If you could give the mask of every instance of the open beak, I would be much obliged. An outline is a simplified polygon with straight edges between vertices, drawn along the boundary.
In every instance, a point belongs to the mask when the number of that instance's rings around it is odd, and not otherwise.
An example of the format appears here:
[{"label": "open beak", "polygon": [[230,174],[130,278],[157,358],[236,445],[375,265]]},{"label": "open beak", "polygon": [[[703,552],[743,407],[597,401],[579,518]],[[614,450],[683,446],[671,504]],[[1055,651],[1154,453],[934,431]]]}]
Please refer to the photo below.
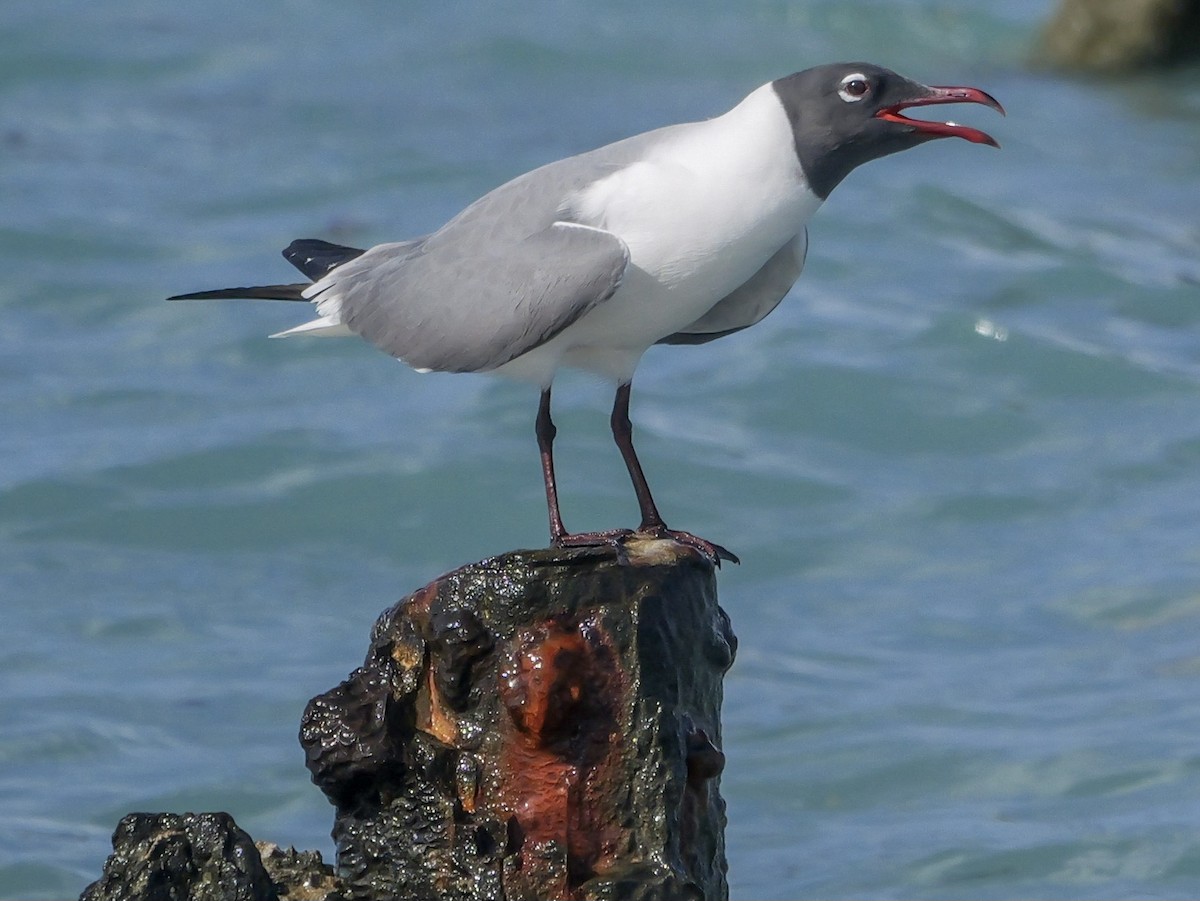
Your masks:
[{"label": "open beak", "polygon": [[990,95],[976,88],[951,86],[931,86],[924,89],[927,93],[910,100],[903,101],[882,109],[875,116],[889,122],[905,125],[931,137],[960,137],[968,141],[999,147],[998,142],[988,134],[980,130],[952,122],[931,121],[911,118],[902,114],[902,110],[915,107],[956,103],[975,103],[985,105],[1004,115],[1005,111],[1000,103]]}]

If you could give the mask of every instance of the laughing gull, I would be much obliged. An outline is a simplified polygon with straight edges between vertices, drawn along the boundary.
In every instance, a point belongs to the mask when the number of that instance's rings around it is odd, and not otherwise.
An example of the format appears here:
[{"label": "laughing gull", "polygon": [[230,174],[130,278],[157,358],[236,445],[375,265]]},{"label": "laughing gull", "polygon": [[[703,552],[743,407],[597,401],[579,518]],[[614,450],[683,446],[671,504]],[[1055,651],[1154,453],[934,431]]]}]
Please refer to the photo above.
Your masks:
[{"label": "laughing gull", "polygon": [[[738,559],[721,545],[667,527],[655,504],[632,443],[629,407],[631,378],[642,355],[654,344],[701,344],[756,324],[780,303],[800,274],[807,253],[807,222],[842,179],[859,164],[945,136],[998,147],[994,138],[970,126],[908,118],[903,110],[936,104],[977,103],[1004,112],[997,100],[975,87],[929,87],[869,63],[839,63],[807,69],[762,85],[727,113],[708,120],[664,127],[540,167],[489,192],[430,235],[362,250],[310,239],[294,241],[283,253],[312,283],[233,288],[180,295],[171,300],[233,298],[300,300],[315,303],[318,318],[279,335],[358,335],[419,371],[487,373],[532,382],[542,390],[536,425],[553,546],[620,545],[631,534],[675,539],[700,551],[713,563]],[[599,374],[617,385],[610,428],[632,479],[642,518],[639,528],[570,534],[561,519],[553,463],[552,381],[561,366]]]}]

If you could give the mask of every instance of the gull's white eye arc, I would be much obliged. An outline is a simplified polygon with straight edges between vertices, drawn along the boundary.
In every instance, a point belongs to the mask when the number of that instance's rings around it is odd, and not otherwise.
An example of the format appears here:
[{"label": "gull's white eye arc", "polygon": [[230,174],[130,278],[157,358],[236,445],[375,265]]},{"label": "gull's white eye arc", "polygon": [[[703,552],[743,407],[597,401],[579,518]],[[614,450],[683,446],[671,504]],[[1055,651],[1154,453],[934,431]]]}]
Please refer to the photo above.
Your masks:
[{"label": "gull's white eye arc", "polygon": [[871,87],[867,77],[860,73],[852,73],[842,78],[839,84],[838,93],[842,100],[849,103],[858,102],[870,93]]}]

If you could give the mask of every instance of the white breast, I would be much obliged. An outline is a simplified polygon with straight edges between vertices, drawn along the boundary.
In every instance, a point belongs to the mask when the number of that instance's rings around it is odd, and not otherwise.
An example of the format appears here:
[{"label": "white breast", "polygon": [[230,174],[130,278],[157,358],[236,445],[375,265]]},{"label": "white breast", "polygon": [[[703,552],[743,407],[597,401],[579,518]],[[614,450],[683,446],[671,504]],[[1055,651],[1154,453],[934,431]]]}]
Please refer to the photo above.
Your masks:
[{"label": "white breast", "polygon": [[692,322],[753,275],[771,255],[801,231],[821,202],[807,186],[794,150],[792,132],[779,99],[769,85],[755,91],[729,113],[678,132],[644,160],[590,186],[571,206],[580,220],[618,234],[631,249],[631,270],[620,292],[579,323],[603,328],[577,330],[575,337],[610,344],[644,342],[643,348]]},{"label": "white breast", "polygon": [[776,251],[801,232],[822,201],[808,188],[795,153],[790,123],[774,90],[768,85],[757,90],[726,115],[677,130],[643,160],[594,183],[570,201],[568,213],[576,220],[618,234],[630,249],[630,267],[618,292],[549,342],[496,372],[546,382],[558,364],[588,369],[621,381],[630,377],[641,355],[656,341],[695,322],[723,298],[750,278]]}]

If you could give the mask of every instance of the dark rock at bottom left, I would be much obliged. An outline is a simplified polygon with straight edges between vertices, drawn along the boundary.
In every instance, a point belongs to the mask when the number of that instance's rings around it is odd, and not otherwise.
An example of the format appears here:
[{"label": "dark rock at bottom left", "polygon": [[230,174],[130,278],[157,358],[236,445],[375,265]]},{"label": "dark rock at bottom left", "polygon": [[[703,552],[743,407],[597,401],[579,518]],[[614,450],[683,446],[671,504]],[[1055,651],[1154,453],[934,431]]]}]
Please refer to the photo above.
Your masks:
[{"label": "dark rock at bottom left", "polygon": [[122,818],[113,835],[113,852],[106,862],[101,878],[84,889],[80,901],[285,901],[342,901],[335,870],[321,860],[320,852],[285,850],[264,841],[257,844],[224,812],[195,814],[132,813]]}]

